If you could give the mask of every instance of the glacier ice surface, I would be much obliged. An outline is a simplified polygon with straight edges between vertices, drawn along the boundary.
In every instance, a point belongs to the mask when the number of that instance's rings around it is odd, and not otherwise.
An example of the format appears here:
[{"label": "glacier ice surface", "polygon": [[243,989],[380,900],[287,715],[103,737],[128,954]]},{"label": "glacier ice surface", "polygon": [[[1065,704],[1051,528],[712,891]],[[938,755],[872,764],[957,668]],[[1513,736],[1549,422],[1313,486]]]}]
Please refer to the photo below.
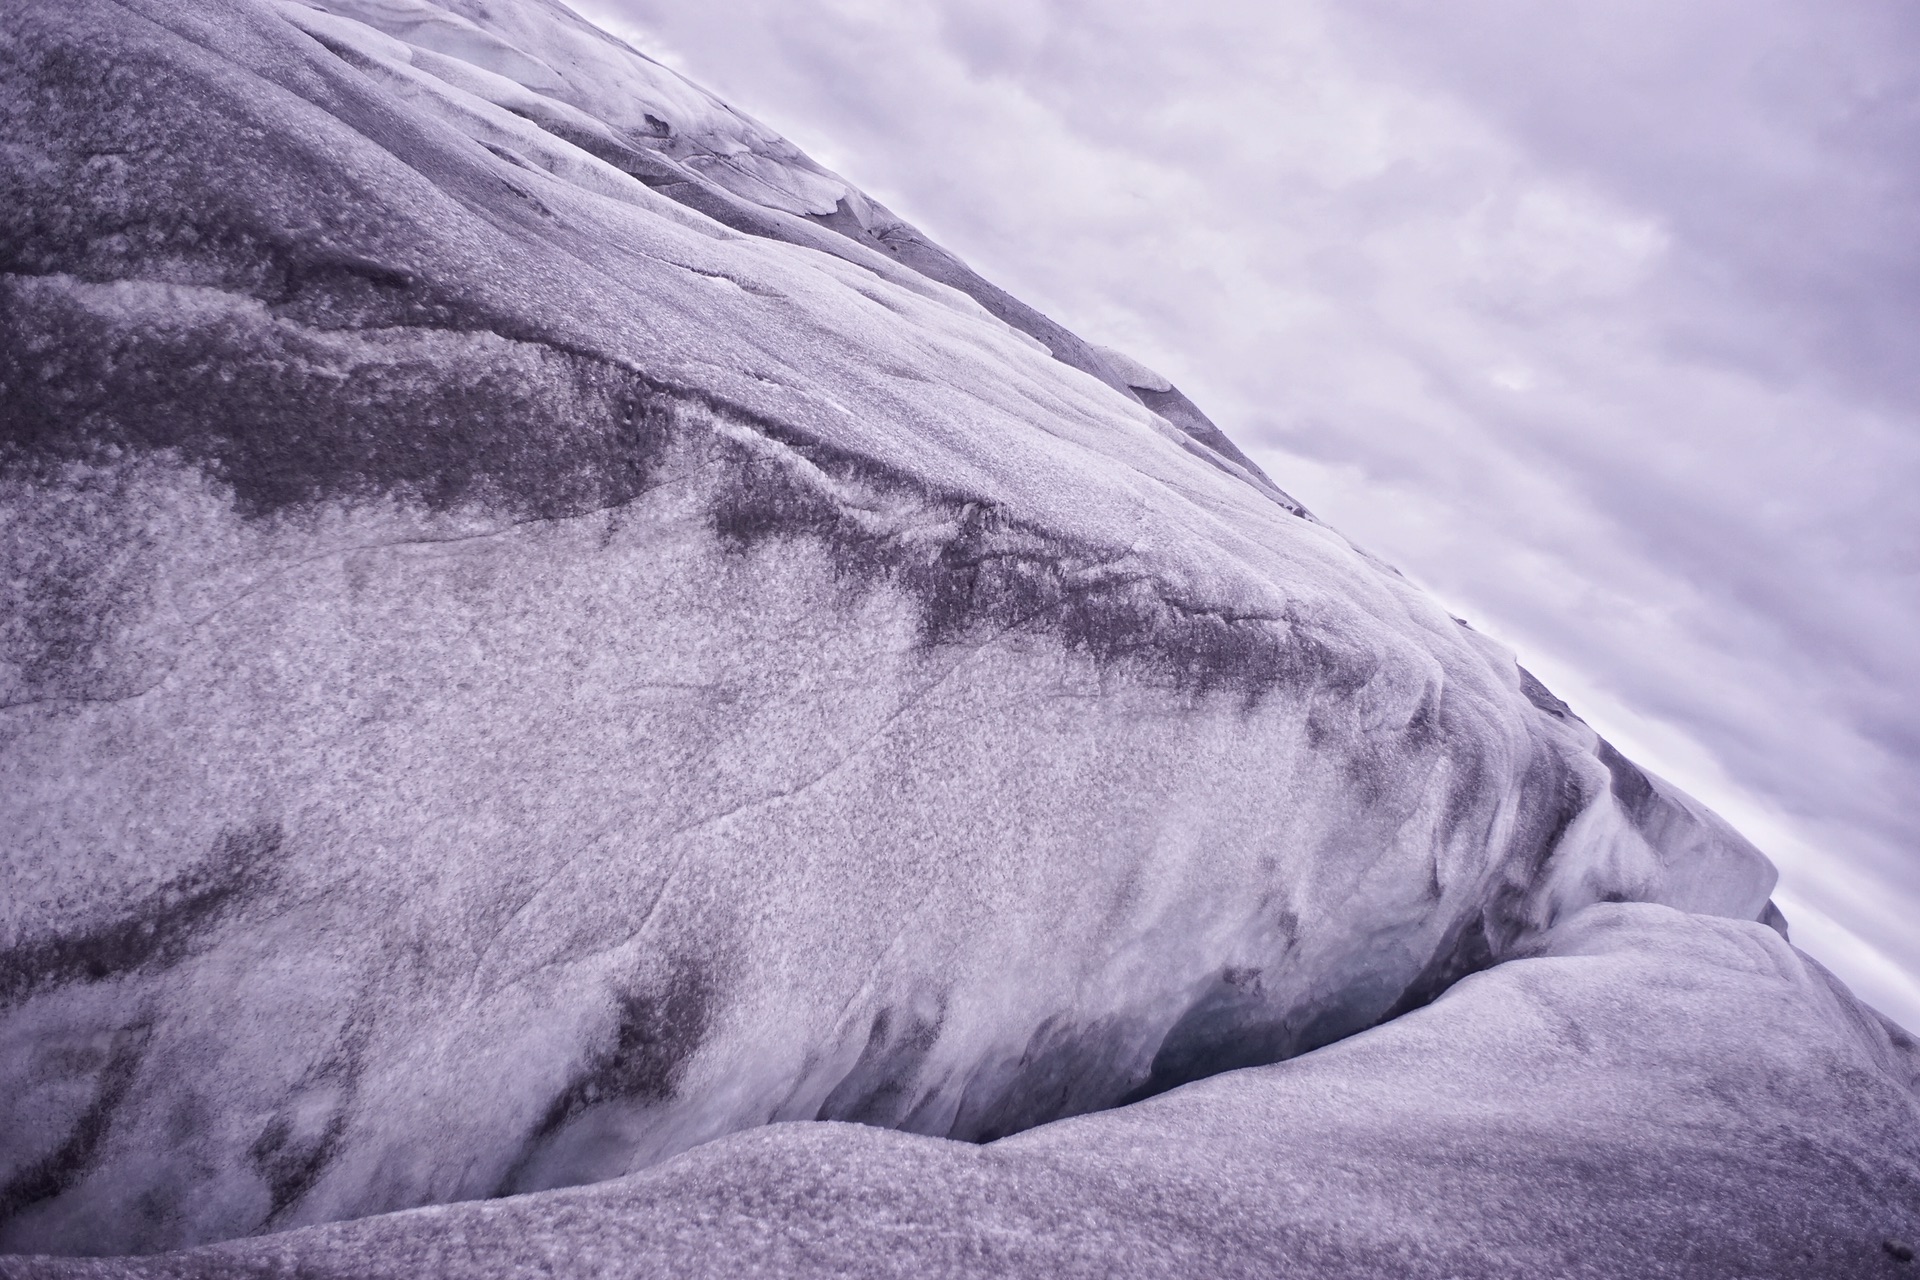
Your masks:
[{"label": "glacier ice surface", "polygon": [[[539,1220],[674,1186],[691,1206],[770,1160],[821,1164],[874,1188],[913,1168],[916,1196],[1000,1168],[1045,1182],[1052,1143],[1113,1171],[1205,1114],[1225,1128],[1323,1107],[1279,1082],[1307,1080],[1497,1112],[1480,1074],[1450,1068],[1502,1001],[1609,903],[1659,904],[1688,916],[1638,916],[1791,975],[1800,960],[1761,928],[1773,869],[1724,822],[1615,752],[1495,645],[1303,511],[1166,380],[1012,299],[761,125],[545,2],[82,0],[0,8],[8,270],[0,279],[0,879],[0,1249],[123,1254],[635,1175],[643,1181],[285,1239],[328,1242],[497,1221],[533,1248],[573,1248]],[[1699,978],[1694,961],[1622,951],[1621,1027],[1636,1006]],[[1853,1027],[1855,1053],[1904,1067],[1875,1022],[1822,1005],[1784,1026]],[[1677,1054],[1711,1076],[1747,1045],[1731,1029]],[[1564,1072],[1512,1124],[1592,1099]],[[1911,1153],[1892,1121],[1857,1142],[1897,1172]],[[1410,1043],[1390,1072],[1357,1046]]]}]

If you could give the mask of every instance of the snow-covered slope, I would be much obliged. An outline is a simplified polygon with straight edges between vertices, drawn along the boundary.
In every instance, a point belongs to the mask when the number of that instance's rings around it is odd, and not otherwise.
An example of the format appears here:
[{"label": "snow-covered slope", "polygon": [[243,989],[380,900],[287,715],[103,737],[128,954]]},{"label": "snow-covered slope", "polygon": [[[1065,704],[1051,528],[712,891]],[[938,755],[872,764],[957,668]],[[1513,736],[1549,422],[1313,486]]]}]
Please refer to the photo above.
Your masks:
[{"label": "snow-covered slope", "polygon": [[942,1138],[989,1139],[1315,1048],[1424,1004],[1465,974],[1540,946],[1556,923],[1600,901],[1634,900],[1749,921],[1767,915],[1772,868],[1725,824],[1619,756],[1492,644],[1300,510],[1159,375],[1079,340],[1002,293],[760,126],[541,0],[77,0],[0,6],[0,448],[0,1249],[144,1252],[295,1225],[614,1177],[770,1120],[849,1119]]}]

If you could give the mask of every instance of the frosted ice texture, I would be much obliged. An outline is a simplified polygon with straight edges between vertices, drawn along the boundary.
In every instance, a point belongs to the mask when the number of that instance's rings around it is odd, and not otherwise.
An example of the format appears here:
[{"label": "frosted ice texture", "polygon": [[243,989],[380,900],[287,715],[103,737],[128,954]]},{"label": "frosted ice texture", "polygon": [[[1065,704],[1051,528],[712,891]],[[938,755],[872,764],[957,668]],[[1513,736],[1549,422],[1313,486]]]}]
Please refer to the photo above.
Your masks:
[{"label": "frosted ice texture", "polygon": [[759,125],[547,3],[80,1],[3,8],[7,275],[0,277],[1,549],[0,877],[0,1248],[65,1252],[151,1251],[308,1223],[617,1177],[769,1121],[845,1119],[941,1139],[987,1140],[1307,1051],[1420,1007],[1464,975],[1539,947],[1559,920],[1622,899],[1751,921],[1766,913],[1773,869],[1722,822],[1622,758],[1492,644],[1301,510],[1163,379],[1026,309]]},{"label": "frosted ice texture", "polygon": [[424,1274],[622,1276],[1288,1276],[1316,1280],[1672,1276],[1698,1280],[1900,1277],[1900,1247],[1920,1236],[1920,1049],[1865,1011],[1828,976],[1764,927],[1632,904],[1593,907],[1560,926],[1540,953],[1465,979],[1428,1007],[1287,1063],[1224,1074],[1127,1108],[1054,1123],[983,1147],[833,1123],[774,1125],[718,1140],[645,1173],[589,1187],[336,1224],[156,1259],[22,1264],[20,1280],[290,1274],[400,1280]]}]

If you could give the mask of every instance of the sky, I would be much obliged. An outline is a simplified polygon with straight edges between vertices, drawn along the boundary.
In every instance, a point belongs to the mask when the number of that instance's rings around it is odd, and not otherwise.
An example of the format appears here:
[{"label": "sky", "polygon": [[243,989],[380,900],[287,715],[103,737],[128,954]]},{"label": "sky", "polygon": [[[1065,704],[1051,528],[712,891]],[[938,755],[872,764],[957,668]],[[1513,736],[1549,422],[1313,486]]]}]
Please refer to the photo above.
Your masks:
[{"label": "sky", "polygon": [[1920,568],[1920,9],[1904,0],[1447,0],[1054,0],[584,0],[581,11],[784,135],[1011,291],[1091,341],[1119,347],[1175,381],[1287,490],[1501,641],[1621,749],[1715,807],[1774,858],[1795,940],[1887,1015],[1920,1030]]}]

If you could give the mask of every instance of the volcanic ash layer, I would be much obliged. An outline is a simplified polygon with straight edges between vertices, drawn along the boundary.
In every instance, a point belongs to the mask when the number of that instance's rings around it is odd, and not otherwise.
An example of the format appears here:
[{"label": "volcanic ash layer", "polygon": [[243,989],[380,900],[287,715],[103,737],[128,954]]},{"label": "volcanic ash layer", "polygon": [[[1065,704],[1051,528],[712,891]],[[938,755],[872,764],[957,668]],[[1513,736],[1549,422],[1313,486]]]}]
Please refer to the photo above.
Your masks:
[{"label": "volcanic ash layer", "polygon": [[1048,321],[755,122],[543,0],[0,0],[0,1248],[18,1254],[154,1254],[315,1224],[341,1224],[141,1262],[0,1261],[6,1274],[401,1273],[724,1269],[1152,1273],[1285,1265],[1294,1274],[1874,1275],[1920,1232],[1916,1049],[1786,945],[1766,860],[1714,815],[1622,757],[1495,646],[1305,512],[1161,375]]}]

